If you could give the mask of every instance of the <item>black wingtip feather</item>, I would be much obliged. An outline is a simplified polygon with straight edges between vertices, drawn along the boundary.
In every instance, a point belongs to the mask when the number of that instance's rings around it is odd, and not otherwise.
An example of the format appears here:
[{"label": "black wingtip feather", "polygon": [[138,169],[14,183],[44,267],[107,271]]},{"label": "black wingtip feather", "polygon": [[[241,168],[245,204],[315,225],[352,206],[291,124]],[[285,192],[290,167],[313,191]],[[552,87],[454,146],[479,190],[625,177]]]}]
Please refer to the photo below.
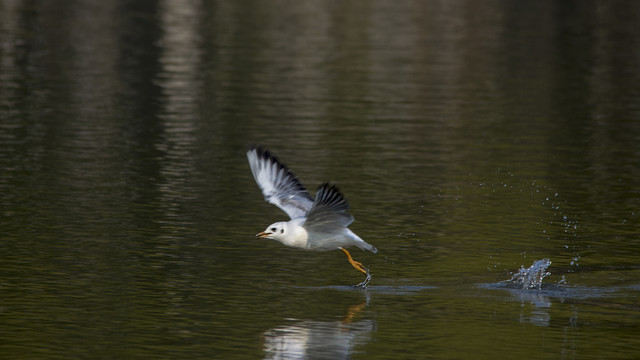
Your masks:
[{"label": "black wingtip feather", "polygon": [[278,168],[284,170],[288,176],[295,180],[297,186],[297,190],[309,198],[309,200],[314,201],[308,193],[307,189],[303,186],[301,182],[295,174],[281,161],[267,149],[259,145],[255,144],[251,144],[248,146],[249,150],[247,152],[255,151],[258,157],[264,160],[270,161],[277,164]]},{"label": "black wingtip feather", "polygon": [[265,148],[259,145],[254,144],[250,144],[248,148],[247,152],[255,151],[259,158],[265,159],[267,160],[271,160],[280,165],[288,170],[288,168],[280,161]]},{"label": "black wingtip feather", "polygon": [[316,194],[316,202],[319,203],[328,205],[337,206],[343,211],[349,211],[349,205],[346,199],[340,191],[336,185],[331,184],[327,182],[323,182],[318,188]]},{"label": "black wingtip feather", "polygon": [[268,157],[272,157],[267,149],[257,144],[251,144],[247,146],[247,152],[255,151],[258,155],[261,158],[265,157],[264,155],[265,153],[269,155]]}]

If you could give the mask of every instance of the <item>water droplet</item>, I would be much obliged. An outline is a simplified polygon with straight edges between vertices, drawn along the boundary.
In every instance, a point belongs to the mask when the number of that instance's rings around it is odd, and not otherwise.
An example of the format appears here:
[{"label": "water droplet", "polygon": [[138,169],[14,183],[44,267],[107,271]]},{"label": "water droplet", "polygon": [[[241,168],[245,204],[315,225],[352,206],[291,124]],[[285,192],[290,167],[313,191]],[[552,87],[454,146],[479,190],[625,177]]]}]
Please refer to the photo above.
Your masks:
[{"label": "water droplet", "polygon": [[557,282],[557,285],[566,285],[567,283],[566,279],[564,275],[562,275],[561,278],[562,279]]}]

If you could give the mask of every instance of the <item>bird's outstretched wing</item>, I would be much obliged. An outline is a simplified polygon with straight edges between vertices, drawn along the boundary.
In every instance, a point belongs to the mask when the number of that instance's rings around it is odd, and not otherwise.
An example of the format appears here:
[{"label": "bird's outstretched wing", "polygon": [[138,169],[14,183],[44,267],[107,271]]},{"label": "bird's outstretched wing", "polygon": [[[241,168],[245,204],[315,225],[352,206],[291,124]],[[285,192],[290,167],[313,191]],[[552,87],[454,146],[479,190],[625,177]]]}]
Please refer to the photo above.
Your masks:
[{"label": "bird's outstretched wing", "polygon": [[354,218],[349,212],[349,206],[347,201],[335,186],[324,182],[317,190],[316,197],[303,225],[308,232],[325,233],[335,233],[339,232],[353,222]]},{"label": "bird's outstretched wing", "polygon": [[267,150],[257,146],[252,146],[247,152],[248,161],[253,175],[265,198],[265,200],[277,206],[289,215],[291,219],[303,217],[310,211],[314,203],[312,197],[296,177],[289,169]]}]

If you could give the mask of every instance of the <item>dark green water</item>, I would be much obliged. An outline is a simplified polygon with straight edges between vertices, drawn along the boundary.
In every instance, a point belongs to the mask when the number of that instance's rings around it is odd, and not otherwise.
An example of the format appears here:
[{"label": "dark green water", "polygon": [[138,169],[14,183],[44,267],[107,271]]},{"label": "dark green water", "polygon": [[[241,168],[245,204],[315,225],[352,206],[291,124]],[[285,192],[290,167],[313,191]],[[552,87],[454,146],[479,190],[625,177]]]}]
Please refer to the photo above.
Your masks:
[{"label": "dark green water", "polygon": [[[76,1],[0,1],[0,357],[10,359],[80,358],[361,359],[469,358],[602,359],[640,358],[640,3],[633,1],[532,1],[318,2]],[[250,143],[261,143],[281,158],[312,191],[323,181],[335,181],[350,202],[356,220],[349,228],[380,250],[376,255],[353,249],[354,258],[370,268],[374,279],[366,292],[348,287],[362,280],[340,251],[311,253],[254,238],[254,234],[287,215],[264,201],[252,177],[244,153]],[[513,273],[545,257],[553,261],[541,290],[518,290],[503,286]]]}]

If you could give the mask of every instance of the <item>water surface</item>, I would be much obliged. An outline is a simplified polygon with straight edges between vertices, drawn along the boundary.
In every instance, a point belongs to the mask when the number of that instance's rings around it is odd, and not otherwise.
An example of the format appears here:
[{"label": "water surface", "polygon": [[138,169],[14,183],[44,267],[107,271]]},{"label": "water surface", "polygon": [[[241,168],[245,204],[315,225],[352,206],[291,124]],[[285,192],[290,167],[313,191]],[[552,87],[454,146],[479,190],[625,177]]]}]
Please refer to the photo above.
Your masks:
[{"label": "water surface", "polygon": [[[551,1],[355,2],[246,2],[134,1],[19,2],[2,0],[0,6],[0,315],[1,352],[5,358],[365,358],[369,359],[462,358],[632,358],[640,356],[639,326],[640,264],[640,74],[639,70],[640,5],[631,1],[555,2]],[[380,250],[376,255],[354,249],[353,256],[371,269],[373,280],[367,291],[350,288],[362,279],[340,252],[310,253],[254,238],[254,234],[287,215],[263,200],[244,157],[248,143],[267,146],[291,168],[312,192],[323,181],[335,181],[350,202],[356,219],[350,229]],[[507,287],[504,282],[542,258],[552,261],[538,290]]]}]

